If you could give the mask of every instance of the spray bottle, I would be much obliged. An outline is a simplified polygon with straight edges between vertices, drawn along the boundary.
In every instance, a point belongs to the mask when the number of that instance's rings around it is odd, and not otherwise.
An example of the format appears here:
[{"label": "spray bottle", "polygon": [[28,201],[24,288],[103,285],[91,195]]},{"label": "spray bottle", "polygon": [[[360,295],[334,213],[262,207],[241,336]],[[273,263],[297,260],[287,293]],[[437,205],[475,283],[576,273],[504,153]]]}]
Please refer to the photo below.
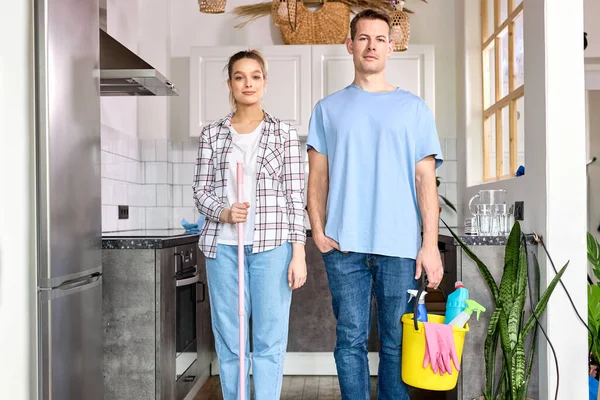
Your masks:
[{"label": "spray bottle", "polygon": [[452,293],[448,295],[446,305],[446,310],[445,315],[444,324],[448,324],[465,309],[466,305],[465,302],[469,297],[469,293],[461,281],[457,281],[455,284],[455,289]]},{"label": "spray bottle", "polygon": [[475,301],[469,299],[465,301],[466,305],[465,310],[461,312],[458,316],[451,321],[449,325],[451,325],[459,328],[463,328],[470,318],[473,311],[477,312],[477,320],[479,320],[480,312],[485,312],[486,310],[485,308]]},{"label": "spray bottle", "polygon": [[[426,309],[425,304],[425,297],[428,293],[426,291],[422,291],[420,298],[418,299],[417,314],[417,322],[428,322],[428,318]],[[418,290],[408,290],[409,295],[410,295],[408,303],[409,302],[418,295]]]}]

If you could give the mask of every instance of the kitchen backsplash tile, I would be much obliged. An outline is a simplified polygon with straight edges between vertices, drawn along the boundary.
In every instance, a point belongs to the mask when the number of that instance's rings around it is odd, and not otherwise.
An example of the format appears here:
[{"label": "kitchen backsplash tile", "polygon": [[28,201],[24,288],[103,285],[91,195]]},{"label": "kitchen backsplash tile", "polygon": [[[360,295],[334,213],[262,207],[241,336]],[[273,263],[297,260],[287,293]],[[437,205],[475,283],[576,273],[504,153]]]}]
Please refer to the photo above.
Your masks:
[{"label": "kitchen backsplash tile", "polygon": [[161,185],[156,185],[156,200],[157,206],[168,206],[166,207],[172,206],[172,194],[171,185],[163,184]]},{"label": "kitchen backsplash tile", "polygon": [[181,163],[183,160],[183,143],[181,142],[169,142],[169,146],[168,161],[174,163]]},{"label": "kitchen backsplash tile", "polygon": [[148,162],[156,161],[156,147],[154,139],[142,139],[138,141],[141,143],[141,156],[140,160]]},{"label": "kitchen backsplash tile", "polygon": [[156,186],[158,185],[149,184],[145,184],[144,186],[143,184],[144,192],[144,206],[149,207],[154,207],[158,205],[157,202],[157,193]]},{"label": "kitchen backsplash tile", "polygon": [[173,195],[172,200],[173,198],[173,207],[181,207],[183,204],[182,196],[183,190],[183,186],[181,185],[174,185],[172,186],[173,190],[172,191]]},{"label": "kitchen backsplash tile", "polygon": [[185,207],[195,207],[195,201],[193,197],[193,191],[191,185],[183,185],[182,188],[182,205]]},{"label": "kitchen backsplash tile", "polygon": [[158,162],[164,161],[164,162],[168,161],[168,141],[164,140],[157,139],[155,143],[156,155],[156,161],[160,161]]},{"label": "kitchen backsplash tile", "polygon": [[[187,141],[172,141],[157,139],[144,139],[136,138],[103,125],[102,130],[102,155],[101,159],[102,189],[102,217],[103,231],[107,232],[126,229],[160,229],[179,228],[182,217],[192,222],[199,218],[192,194],[192,185],[198,147],[198,138],[192,138]],[[454,204],[458,206],[457,179],[456,143],[454,138],[441,139],[445,162],[436,174],[443,179],[438,191]],[[452,226],[456,226],[456,214],[447,207],[442,206],[442,218]],[[129,205],[129,218],[125,220],[118,220],[118,205]],[[305,157],[305,171],[308,175],[308,157]],[[301,139],[303,151],[306,151],[305,139]]]},{"label": "kitchen backsplash tile", "polygon": [[145,216],[146,218],[146,229],[170,229],[172,226],[171,220],[172,208],[170,207],[147,207]]}]

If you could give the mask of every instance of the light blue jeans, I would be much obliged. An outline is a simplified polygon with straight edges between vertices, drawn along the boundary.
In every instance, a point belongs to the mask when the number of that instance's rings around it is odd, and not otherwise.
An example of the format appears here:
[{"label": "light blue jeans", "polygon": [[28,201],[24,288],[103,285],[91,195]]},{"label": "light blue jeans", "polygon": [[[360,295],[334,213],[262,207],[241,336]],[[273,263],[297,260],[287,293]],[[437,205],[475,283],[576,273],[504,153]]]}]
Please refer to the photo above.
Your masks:
[{"label": "light blue jeans", "polygon": [[[252,314],[252,334],[253,348],[252,363],[255,399],[262,400],[279,400],[282,384],[283,366],[287,345],[290,307],[292,292],[288,284],[287,273],[292,254],[291,244],[287,242],[277,248],[269,251],[253,254],[251,245],[244,246],[245,276],[245,341],[246,399],[250,399],[249,360],[249,329],[248,320]],[[218,244],[216,259],[207,258],[206,262],[212,322],[216,350],[219,361],[219,372],[224,400],[239,400],[239,325],[238,304],[238,247]]]}]

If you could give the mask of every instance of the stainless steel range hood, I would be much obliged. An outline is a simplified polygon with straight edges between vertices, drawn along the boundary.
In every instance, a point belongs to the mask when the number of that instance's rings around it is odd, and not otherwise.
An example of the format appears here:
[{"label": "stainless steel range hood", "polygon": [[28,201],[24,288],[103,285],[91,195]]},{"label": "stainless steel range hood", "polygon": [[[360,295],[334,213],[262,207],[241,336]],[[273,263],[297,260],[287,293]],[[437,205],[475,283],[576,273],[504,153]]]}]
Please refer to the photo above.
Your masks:
[{"label": "stainless steel range hood", "polygon": [[178,95],[175,86],[158,71],[103,30],[100,28],[100,96],[169,96]]}]

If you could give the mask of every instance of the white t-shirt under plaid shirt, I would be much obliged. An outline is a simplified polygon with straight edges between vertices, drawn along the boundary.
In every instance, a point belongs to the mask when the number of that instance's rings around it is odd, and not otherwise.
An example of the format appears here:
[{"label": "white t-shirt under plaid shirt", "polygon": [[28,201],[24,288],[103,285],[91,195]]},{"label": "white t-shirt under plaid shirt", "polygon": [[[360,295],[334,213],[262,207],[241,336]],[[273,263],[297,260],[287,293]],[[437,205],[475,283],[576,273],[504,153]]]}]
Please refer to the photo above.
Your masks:
[{"label": "white t-shirt under plaid shirt", "polygon": [[[229,172],[227,190],[227,200],[230,205],[237,202],[248,202],[250,205],[246,222],[244,224],[244,245],[251,245],[253,241],[256,205],[256,167],[259,143],[264,122],[262,122],[251,132],[247,134],[239,134],[233,127],[229,127],[232,138],[232,149],[229,158]],[[221,225],[221,230],[218,241],[219,244],[234,245],[238,244],[237,224],[225,223]],[[238,161],[242,163],[244,167],[243,194],[243,199],[237,200],[237,165]]]},{"label": "white t-shirt under plaid shirt", "polygon": [[[257,153],[255,182],[256,186],[256,206],[252,252],[257,253],[273,249],[286,242],[305,242],[306,238],[304,199],[304,165],[297,133],[288,123],[282,122],[265,112],[262,130]],[[232,149],[231,120],[232,112],[228,116],[203,128],[199,140],[199,148],[193,187],[193,194],[197,210],[207,217],[200,232],[199,245],[206,257],[212,258],[216,256],[218,240],[221,228],[225,224],[218,221],[222,211],[230,206],[227,196],[229,169],[229,159]]]}]

